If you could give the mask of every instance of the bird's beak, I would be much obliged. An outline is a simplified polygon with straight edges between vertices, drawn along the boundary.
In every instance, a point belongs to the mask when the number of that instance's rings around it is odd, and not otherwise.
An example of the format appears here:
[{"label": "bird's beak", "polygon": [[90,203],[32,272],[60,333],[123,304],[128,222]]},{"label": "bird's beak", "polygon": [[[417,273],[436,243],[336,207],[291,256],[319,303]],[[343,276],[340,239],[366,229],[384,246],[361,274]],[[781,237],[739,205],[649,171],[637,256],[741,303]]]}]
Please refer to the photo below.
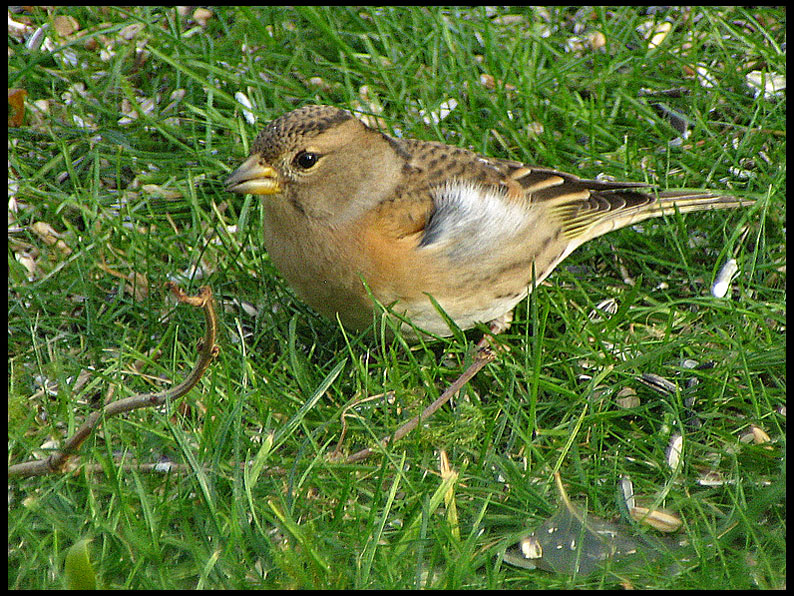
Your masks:
[{"label": "bird's beak", "polygon": [[262,165],[260,155],[255,154],[250,157],[234,171],[226,181],[226,190],[232,192],[243,194],[264,195],[276,194],[281,192],[281,186],[278,179],[278,174],[275,169],[268,165]]}]

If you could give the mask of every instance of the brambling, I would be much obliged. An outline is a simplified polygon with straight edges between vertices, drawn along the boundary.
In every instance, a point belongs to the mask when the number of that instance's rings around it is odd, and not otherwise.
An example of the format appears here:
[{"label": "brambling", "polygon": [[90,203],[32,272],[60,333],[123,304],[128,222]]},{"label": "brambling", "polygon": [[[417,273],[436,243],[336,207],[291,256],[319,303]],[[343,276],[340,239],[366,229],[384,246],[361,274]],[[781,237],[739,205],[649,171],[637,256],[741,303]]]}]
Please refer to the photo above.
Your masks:
[{"label": "brambling", "polygon": [[[753,202],[705,191],[650,191],[647,184],[586,180],[557,170],[478,155],[468,150],[436,142],[394,138],[368,127],[345,110],[311,104],[274,119],[256,138],[250,156],[226,181],[227,191],[264,195],[264,241],[271,259],[302,300],[333,321],[337,315],[345,326],[359,331],[373,323],[373,304],[363,281],[377,299],[424,331],[444,336],[452,332],[430,299],[430,295],[461,330],[503,317],[575,249],[588,240],[639,221],[672,213],[735,207]],[[402,324],[405,334],[414,335],[411,325]]]}]

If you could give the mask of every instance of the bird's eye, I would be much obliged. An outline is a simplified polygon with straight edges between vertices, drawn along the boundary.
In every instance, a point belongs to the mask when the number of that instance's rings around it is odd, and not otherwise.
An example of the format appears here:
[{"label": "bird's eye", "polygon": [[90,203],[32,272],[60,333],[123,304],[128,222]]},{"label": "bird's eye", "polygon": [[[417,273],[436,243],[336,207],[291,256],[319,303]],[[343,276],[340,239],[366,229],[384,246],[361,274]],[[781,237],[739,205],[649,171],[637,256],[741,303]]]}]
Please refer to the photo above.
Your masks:
[{"label": "bird's eye", "polygon": [[293,160],[293,164],[305,170],[312,168],[317,162],[319,157],[316,153],[308,151],[302,151],[297,154]]}]

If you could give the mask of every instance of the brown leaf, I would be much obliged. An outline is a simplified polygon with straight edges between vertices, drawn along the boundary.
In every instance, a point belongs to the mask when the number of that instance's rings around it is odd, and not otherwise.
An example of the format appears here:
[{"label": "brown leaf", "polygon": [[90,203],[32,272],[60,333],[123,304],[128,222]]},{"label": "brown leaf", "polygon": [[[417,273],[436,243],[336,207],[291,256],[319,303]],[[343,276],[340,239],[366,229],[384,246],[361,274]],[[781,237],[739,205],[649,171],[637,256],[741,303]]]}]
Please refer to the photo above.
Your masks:
[{"label": "brown leaf", "polygon": [[11,110],[8,120],[8,127],[17,127],[21,126],[24,118],[24,101],[27,94],[25,90],[17,88],[8,88],[8,100]]}]

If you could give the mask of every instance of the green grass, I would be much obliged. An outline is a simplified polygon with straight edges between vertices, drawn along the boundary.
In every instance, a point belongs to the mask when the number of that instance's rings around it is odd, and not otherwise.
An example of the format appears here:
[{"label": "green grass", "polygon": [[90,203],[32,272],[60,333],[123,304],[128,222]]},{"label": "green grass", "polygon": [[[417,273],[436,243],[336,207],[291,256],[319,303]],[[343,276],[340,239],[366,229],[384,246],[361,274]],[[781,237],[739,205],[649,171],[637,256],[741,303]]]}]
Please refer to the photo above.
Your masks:
[{"label": "green grass", "polygon": [[[81,450],[81,464],[99,464],[102,470],[13,481],[9,486],[9,588],[48,589],[63,587],[66,550],[84,537],[101,586],[119,588],[493,588],[618,587],[623,579],[639,587],[712,588],[782,587],[785,583],[785,99],[753,98],[744,81],[749,70],[786,74],[784,9],[715,9],[647,15],[641,9],[506,9],[493,16],[482,9],[396,8],[373,9],[263,8],[219,9],[203,28],[172,9],[61,8],[27,14],[33,30],[61,15],[73,15],[83,32],[62,38],[49,29],[55,48],[30,49],[9,35],[9,86],[27,90],[27,109],[23,126],[9,129],[9,194],[18,207],[9,237],[9,463],[25,461],[71,433],[103,400],[167,387],[190,370],[203,321],[198,311],[172,305],[161,285],[174,278],[190,291],[209,283],[220,303],[220,355],[196,389],[177,403],[108,420]],[[274,269],[261,245],[258,201],[224,192],[223,179],[242,160],[259,129],[272,118],[307,102],[368,110],[377,103],[389,133],[452,143],[491,155],[557,167],[585,176],[606,175],[674,187],[709,187],[761,199],[753,209],[666,218],[608,235],[581,247],[516,312],[515,324],[499,341],[507,347],[452,403],[406,438],[357,466],[327,461],[342,431],[341,413],[357,399],[383,394],[348,411],[345,451],[363,448],[427,406],[465,366],[478,333],[416,346],[378,339],[377,330],[351,336],[301,305]],[[557,508],[551,473],[558,468],[571,498],[605,519],[621,514],[615,496],[620,475],[630,475],[638,492],[678,513],[700,563],[674,576],[649,568],[622,579],[608,572],[573,578],[506,566],[500,558],[512,532],[537,526]],[[714,299],[708,289],[723,262],[734,255],[741,266],[729,299]],[[459,478],[454,490],[457,523],[442,495],[438,451],[445,450]],[[689,118],[691,135],[680,147],[670,143],[678,134],[651,104],[660,102]],[[121,466],[120,456],[143,464],[168,459],[191,470],[164,476]],[[654,19],[675,24],[669,36],[652,52],[637,27]],[[606,51],[565,51],[570,39],[597,30],[605,34]],[[675,474],[664,463],[671,434],[684,434],[684,466]],[[637,381],[646,372],[676,382],[677,392],[663,396]],[[461,104],[444,121],[427,125],[421,117],[451,97]],[[251,127],[233,98],[239,90],[250,98],[259,122]],[[614,297],[618,313],[602,321],[588,316],[599,301]],[[641,405],[627,411],[616,406],[618,390],[635,389]],[[68,253],[34,232],[41,221],[60,233]],[[137,106],[154,99],[154,110],[139,109],[132,123],[120,122],[123,101]],[[753,424],[773,439],[764,446],[739,441]],[[696,482],[706,470],[718,470],[728,482],[707,489]],[[689,72],[703,63],[718,85],[706,88]],[[739,526],[716,543],[714,537],[730,519]],[[130,41],[119,34],[134,23],[142,28]],[[482,73],[498,81],[492,90],[479,82]],[[679,95],[642,95],[679,88]]]}]

